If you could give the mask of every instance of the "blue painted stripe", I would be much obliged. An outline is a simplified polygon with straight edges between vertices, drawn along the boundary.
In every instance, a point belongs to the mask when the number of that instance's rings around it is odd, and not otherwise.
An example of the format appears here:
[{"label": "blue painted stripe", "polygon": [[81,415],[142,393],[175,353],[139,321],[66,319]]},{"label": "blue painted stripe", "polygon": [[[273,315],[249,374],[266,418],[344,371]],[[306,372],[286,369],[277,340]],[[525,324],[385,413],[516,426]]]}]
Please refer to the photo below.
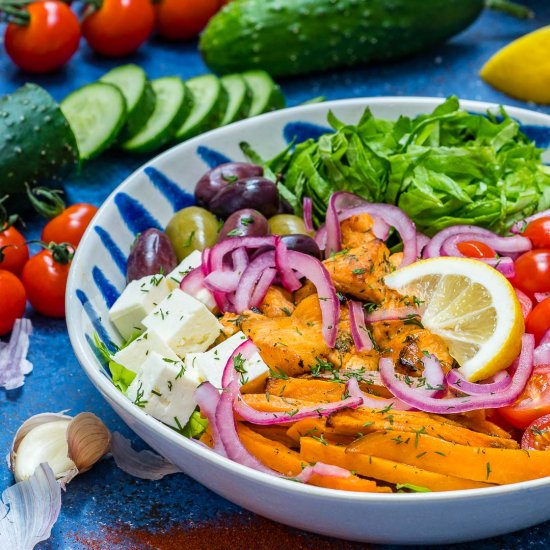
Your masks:
[{"label": "blue painted stripe", "polygon": [[297,143],[301,143],[311,139],[317,140],[320,137],[328,133],[334,133],[334,129],[310,123],[297,121],[298,122],[291,122],[286,125],[283,131],[284,140],[288,143],[294,141]]},{"label": "blue painted stripe", "polygon": [[543,126],[537,125],[521,125],[521,131],[531,140],[536,142],[537,147],[547,149],[550,145],[550,127]]},{"label": "blue painted stripe", "polygon": [[196,202],[194,196],[181,189],[178,185],[166,176],[165,174],[153,167],[148,167],[143,170],[152,183],[164,196],[171,204],[175,211],[191,206],[195,205]]},{"label": "blue painted stripe", "polygon": [[107,250],[111,256],[116,265],[125,278],[126,277],[127,263],[127,258],[113,240],[107,231],[100,226],[95,226],[94,228],[100,239],[102,243]]},{"label": "blue painted stripe", "polygon": [[197,149],[197,153],[202,160],[211,168],[214,168],[222,164],[232,162],[232,160],[220,152],[210,148],[203,146],[199,146]]},{"label": "blue painted stripe", "polygon": [[128,228],[136,235],[148,229],[152,228],[161,229],[161,225],[140,202],[122,191],[115,196],[114,200],[121,215]]},{"label": "blue painted stripe", "polygon": [[109,281],[101,270],[95,265],[92,271],[92,275],[93,279],[105,302],[108,308],[111,308],[118,298],[120,294],[114,285]]},{"label": "blue painted stripe", "polygon": [[92,304],[83,290],[77,288],[76,294],[93,326],[101,340],[103,341],[110,352],[115,353],[117,350],[116,346],[112,343],[109,336]]}]

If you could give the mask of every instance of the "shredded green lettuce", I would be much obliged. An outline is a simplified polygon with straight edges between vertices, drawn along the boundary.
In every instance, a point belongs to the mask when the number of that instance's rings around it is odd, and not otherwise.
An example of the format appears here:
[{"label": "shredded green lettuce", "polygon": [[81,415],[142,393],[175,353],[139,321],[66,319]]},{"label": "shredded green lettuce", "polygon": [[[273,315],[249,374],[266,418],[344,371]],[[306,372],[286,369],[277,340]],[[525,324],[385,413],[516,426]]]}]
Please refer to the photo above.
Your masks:
[{"label": "shredded green lettuce", "polygon": [[181,432],[185,437],[198,439],[204,432],[208,426],[208,420],[202,417],[199,411],[197,409],[191,416],[188,422],[185,426]]},{"label": "shredded green lettuce", "polygon": [[448,226],[456,224],[471,224],[486,227],[502,234],[515,222],[550,206],[550,169],[541,162],[542,151],[521,132],[519,124],[502,109],[499,116],[489,113],[484,116],[461,110],[457,97],[450,97],[430,114],[411,118],[402,116],[396,122],[378,118],[367,108],[357,125],[345,124],[329,112],[328,121],[335,132],[298,144],[264,164],[269,171],[278,175],[277,181],[282,196],[290,202],[297,215],[301,215],[303,198],[307,195],[313,199],[314,220],[318,225],[324,221],[328,199],[333,192],[340,190],[353,192],[372,202],[385,202],[399,206],[412,218],[421,232],[431,235]]},{"label": "shredded green lettuce", "polygon": [[109,360],[108,366],[112,376],[112,382],[121,392],[125,394],[130,384],[132,383],[136,376],[136,373],[128,369],[112,360]]},{"label": "shredded green lettuce", "polygon": [[396,490],[399,492],[415,492],[419,493],[426,492],[432,492],[431,489],[411,484],[396,484]]}]

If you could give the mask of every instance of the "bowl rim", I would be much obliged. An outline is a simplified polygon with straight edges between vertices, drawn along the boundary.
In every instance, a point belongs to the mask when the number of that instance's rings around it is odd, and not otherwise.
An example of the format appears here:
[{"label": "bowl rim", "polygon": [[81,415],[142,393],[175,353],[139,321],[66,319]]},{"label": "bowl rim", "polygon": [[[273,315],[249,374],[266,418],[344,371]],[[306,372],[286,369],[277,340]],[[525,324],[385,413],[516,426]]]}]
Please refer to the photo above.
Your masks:
[{"label": "bowl rim", "polygon": [[[116,195],[143,172],[144,168],[155,165],[176,154],[186,154],[187,150],[192,151],[213,135],[230,134],[239,129],[271,122],[290,112],[298,114],[341,107],[363,107],[389,104],[431,108],[446,100],[442,97],[410,96],[377,96],[335,100],[321,103],[295,106],[240,121],[210,131],[185,142],[174,145],[137,168],[114,189],[105,200],[84,234],[73,260],[68,279],[66,294],[66,321],[71,345],[81,366],[92,383],[102,394],[121,408],[135,420],[174,444],[183,448],[200,460],[206,460],[222,470],[231,472],[256,483],[271,486],[272,489],[338,501],[370,504],[377,503],[397,503],[420,502],[424,504],[453,500],[495,498],[511,493],[522,492],[550,486],[550,477],[492,487],[441,492],[411,493],[363,493],[324,488],[306,484],[294,483],[282,477],[260,472],[224,457],[179,434],[131,403],[96,366],[94,357],[80,329],[79,310],[82,306],[74,294],[78,284],[75,267],[85,252],[86,246],[96,224]],[[479,113],[504,107],[511,117],[520,116],[538,119],[541,125],[550,127],[550,115],[524,108],[491,102],[460,99],[461,107]]]}]

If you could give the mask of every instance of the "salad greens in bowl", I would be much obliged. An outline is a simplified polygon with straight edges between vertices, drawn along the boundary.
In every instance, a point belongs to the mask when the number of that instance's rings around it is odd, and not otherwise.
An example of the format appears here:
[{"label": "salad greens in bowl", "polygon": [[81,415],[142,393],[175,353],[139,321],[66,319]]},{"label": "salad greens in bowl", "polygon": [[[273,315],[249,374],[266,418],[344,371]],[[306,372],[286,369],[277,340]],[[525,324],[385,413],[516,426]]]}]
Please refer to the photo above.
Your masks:
[{"label": "salad greens in bowl", "polygon": [[[526,419],[516,411],[533,383],[548,374],[550,334],[540,321],[534,331],[527,316],[533,305],[522,284],[538,285],[544,277],[526,269],[523,257],[544,253],[524,228],[544,219],[550,206],[550,172],[546,165],[550,140],[550,117],[525,110],[466,101],[421,98],[367,98],[296,107],[233,124],[172,148],[129,177],[107,200],[79,245],[67,288],[67,319],[72,345],[89,378],[123,420],[157,451],[204,485],[245,508],[289,525],[350,540],[404,544],[452,543],[502,534],[550,519],[550,470],[543,418]],[[548,289],[536,288],[543,306]],[[508,425],[497,415],[507,409]]]}]

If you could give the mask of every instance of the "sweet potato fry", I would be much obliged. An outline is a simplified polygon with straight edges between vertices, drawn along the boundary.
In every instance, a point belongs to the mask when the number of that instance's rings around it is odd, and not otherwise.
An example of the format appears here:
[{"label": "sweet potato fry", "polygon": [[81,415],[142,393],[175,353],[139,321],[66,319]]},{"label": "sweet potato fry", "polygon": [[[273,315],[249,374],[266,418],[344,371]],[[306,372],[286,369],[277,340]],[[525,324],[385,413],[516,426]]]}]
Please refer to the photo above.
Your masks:
[{"label": "sweet potato fry", "polygon": [[297,441],[287,435],[288,425],[278,425],[266,426],[256,425],[249,423],[244,424],[257,433],[270,440],[278,442],[290,448],[297,448],[298,446]]},{"label": "sweet potato fry", "polygon": [[[280,473],[290,477],[298,475],[307,464],[301,459],[299,454],[280,443],[266,438],[241,423],[237,423],[237,431],[242,442],[249,452],[255,456],[268,467]],[[378,487],[374,481],[362,479],[354,475],[344,479],[325,476],[313,475],[310,480],[310,484],[322,487],[352,491],[371,492],[392,492],[387,487]]]},{"label": "sweet potato fry", "polygon": [[246,394],[242,396],[244,401],[249,405],[255,409],[262,412],[290,412],[300,408],[318,405],[317,401],[306,401],[298,399],[291,399],[268,394]]},{"label": "sweet potato fry", "polygon": [[458,444],[485,447],[518,449],[519,446],[515,440],[496,437],[473,431],[459,425],[448,424],[443,417],[421,415],[417,412],[395,411],[382,414],[377,410],[361,408],[362,409],[339,411],[330,416],[327,422],[327,428],[332,428],[333,433],[344,435],[359,437],[363,434],[381,430],[406,432],[416,434],[425,434]]},{"label": "sweet potato fry", "polygon": [[295,444],[299,443],[301,437],[310,437],[325,440],[330,443],[347,445],[355,439],[355,436],[342,435],[335,433],[333,429],[326,426],[326,420],[317,418],[308,418],[294,423],[288,428],[286,433],[289,438],[293,440]]},{"label": "sweet potato fry", "polygon": [[325,403],[330,402],[340,401],[345,390],[344,384],[330,381],[300,378],[276,379],[270,378],[267,383],[266,389],[271,395],[300,399]]},{"label": "sweet potato fry", "polygon": [[545,451],[528,451],[517,449],[488,448],[476,446],[460,445],[422,434],[412,434],[408,432],[386,431],[369,434],[350,445],[347,449],[348,454],[378,457],[401,462],[443,474],[452,475],[472,480],[497,484],[504,484],[525,481],[550,476],[550,453]]},{"label": "sweet potato fry", "polygon": [[301,439],[300,457],[305,461],[311,462],[320,461],[336,465],[356,472],[361,475],[396,484],[412,484],[426,488],[432,491],[446,491],[487,487],[491,486],[490,484],[427,471],[417,467],[376,457],[357,453],[351,454],[346,452],[346,447],[331,445],[325,445],[313,438],[305,437]]}]

